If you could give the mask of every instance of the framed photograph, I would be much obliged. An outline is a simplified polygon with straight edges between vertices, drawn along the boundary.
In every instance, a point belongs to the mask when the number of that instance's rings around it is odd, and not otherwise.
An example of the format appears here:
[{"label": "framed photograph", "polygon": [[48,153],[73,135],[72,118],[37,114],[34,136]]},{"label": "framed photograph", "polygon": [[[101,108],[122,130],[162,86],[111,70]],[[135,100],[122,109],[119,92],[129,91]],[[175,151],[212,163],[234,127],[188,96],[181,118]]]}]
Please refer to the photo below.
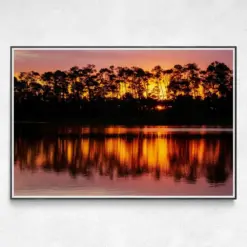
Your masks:
[{"label": "framed photograph", "polygon": [[71,47],[11,47],[11,148],[11,198],[121,198],[236,199],[236,47],[166,47],[161,46],[149,47]]}]

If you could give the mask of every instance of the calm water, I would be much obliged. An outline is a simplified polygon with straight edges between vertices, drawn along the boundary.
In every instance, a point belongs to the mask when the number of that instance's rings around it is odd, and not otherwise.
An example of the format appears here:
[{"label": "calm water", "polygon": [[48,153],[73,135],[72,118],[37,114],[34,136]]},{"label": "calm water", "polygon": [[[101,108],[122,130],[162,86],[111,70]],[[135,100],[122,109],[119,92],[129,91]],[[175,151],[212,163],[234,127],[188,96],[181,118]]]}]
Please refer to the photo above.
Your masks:
[{"label": "calm water", "polygon": [[44,124],[19,124],[15,126],[14,151],[14,195],[43,196],[119,196],[153,196],[217,196],[233,195],[233,152],[232,129],[194,127],[188,128],[160,126],[131,127],[119,126],[98,127],[82,126],[59,126]]}]

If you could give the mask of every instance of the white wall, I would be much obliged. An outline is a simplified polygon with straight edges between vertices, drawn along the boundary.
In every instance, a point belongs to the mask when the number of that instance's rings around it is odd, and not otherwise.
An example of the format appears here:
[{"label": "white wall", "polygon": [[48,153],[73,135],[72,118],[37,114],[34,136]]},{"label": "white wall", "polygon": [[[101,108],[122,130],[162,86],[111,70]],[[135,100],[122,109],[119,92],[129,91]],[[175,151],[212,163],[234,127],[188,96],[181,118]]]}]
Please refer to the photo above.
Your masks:
[{"label": "white wall", "polygon": [[[125,0],[90,0],[86,1],[62,0],[51,1],[15,0],[0,0],[0,84],[0,109],[1,113],[0,146],[0,246],[51,247],[104,246],[109,247],[114,246],[186,246],[190,247],[207,246],[246,246],[247,234],[247,199],[247,165],[246,160],[247,146],[245,142],[247,136],[246,123],[246,106],[247,78],[246,73],[247,63],[247,0],[228,0],[222,1],[206,0],[202,1],[194,0],[169,1]],[[57,200],[9,201],[9,165],[9,89],[10,85],[9,76],[9,45],[238,45],[238,165],[238,201],[178,201],[164,200],[77,200],[65,201]]]}]

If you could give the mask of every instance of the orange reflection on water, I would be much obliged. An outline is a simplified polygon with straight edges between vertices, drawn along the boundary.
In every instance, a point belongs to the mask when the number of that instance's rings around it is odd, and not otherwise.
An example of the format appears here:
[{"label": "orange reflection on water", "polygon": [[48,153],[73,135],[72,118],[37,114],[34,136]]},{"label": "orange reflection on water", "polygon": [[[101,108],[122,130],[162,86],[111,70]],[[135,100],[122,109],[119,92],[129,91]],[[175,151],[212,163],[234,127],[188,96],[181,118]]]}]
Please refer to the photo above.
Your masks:
[{"label": "orange reflection on water", "polygon": [[[65,136],[61,137],[29,139],[25,137],[18,137],[15,141],[15,165],[23,169],[29,169],[33,170],[40,169],[56,172],[69,171],[73,177],[80,175],[89,177],[94,176],[108,176],[112,179],[116,179],[119,177],[131,177],[142,176],[149,174],[158,179],[162,176],[172,176],[176,180],[184,179],[194,183],[197,178],[204,177],[211,183],[224,182],[232,171],[232,147],[231,138],[227,137],[209,137],[204,136],[199,137],[187,136],[186,137],[173,135],[150,137],[141,137],[137,136],[106,137],[102,138],[82,137],[73,137]],[[114,129],[109,128],[110,132],[106,131],[106,133],[118,133],[126,130],[122,128]],[[158,127],[157,134],[160,131]]]}]

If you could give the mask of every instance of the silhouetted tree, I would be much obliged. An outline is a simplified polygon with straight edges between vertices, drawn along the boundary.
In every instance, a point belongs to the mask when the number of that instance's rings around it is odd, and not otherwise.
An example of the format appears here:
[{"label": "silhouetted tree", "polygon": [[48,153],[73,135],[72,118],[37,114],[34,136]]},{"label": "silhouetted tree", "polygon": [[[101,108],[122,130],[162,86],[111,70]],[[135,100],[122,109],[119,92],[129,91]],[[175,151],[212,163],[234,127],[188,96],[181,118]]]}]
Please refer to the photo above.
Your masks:
[{"label": "silhouetted tree", "polygon": [[197,65],[198,64],[192,63],[188,63],[184,68],[188,82],[189,82],[189,86],[191,94],[193,97],[194,99],[197,95],[198,97],[198,91],[197,93],[199,86],[200,80],[199,73],[199,69]]},{"label": "silhouetted tree", "polygon": [[232,76],[232,72],[224,63],[220,63],[216,61],[209,65],[206,71],[207,74],[205,80],[205,87],[208,95],[210,96],[210,94],[214,93],[218,94],[217,93],[221,96],[225,97],[228,95],[229,91],[232,91],[232,80],[233,80]]},{"label": "silhouetted tree", "polygon": [[[201,70],[196,63],[190,63],[183,66],[178,64],[171,69],[164,69],[159,65],[155,66],[151,71],[146,71],[139,67],[120,67],[111,66],[97,70],[94,64],[89,64],[84,67],[73,66],[67,71],[57,70],[53,72],[49,71],[42,74],[34,71],[28,72],[22,72],[14,77],[14,83],[15,103],[21,113],[15,116],[25,116],[28,114],[32,117],[33,111],[42,111],[41,116],[49,115],[55,118],[60,114],[70,114],[70,116],[82,117],[90,114],[108,116],[114,113],[115,118],[129,116],[136,118],[142,116],[143,119],[157,119],[157,121],[174,121],[179,122],[181,118],[189,120],[186,122],[192,122],[196,119],[200,122],[206,121],[210,118],[214,122],[220,121],[231,124],[233,112],[233,77],[232,72],[225,64],[216,61],[210,64],[206,70]],[[165,111],[158,112],[163,106],[165,107]],[[162,107],[155,108],[159,103]],[[32,109],[30,113],[24,113],[24,111],[28,112]]]}]

